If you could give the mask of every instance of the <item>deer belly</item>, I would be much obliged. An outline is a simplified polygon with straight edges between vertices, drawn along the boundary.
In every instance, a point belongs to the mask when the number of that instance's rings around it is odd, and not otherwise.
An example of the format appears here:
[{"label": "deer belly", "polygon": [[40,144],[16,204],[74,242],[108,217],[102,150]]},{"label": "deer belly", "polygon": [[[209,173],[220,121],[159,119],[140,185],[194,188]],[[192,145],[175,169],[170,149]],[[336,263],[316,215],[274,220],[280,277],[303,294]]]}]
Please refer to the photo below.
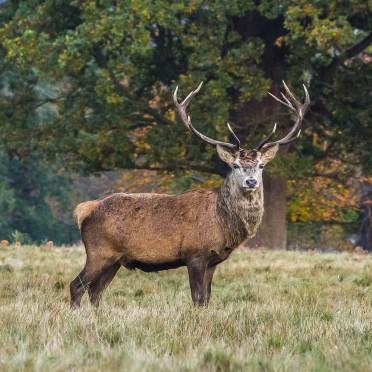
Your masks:
[{"label": "deer belly", "polygon": [[169,262],[153,263],[144,262],[135,260],[129,261],[122,259],[120,262],[123,266],[130,270],[138,269],[143,271],[146,272],[155,272],[172,269],[178,268],[184,266],[185,266],[185,262],[182,260],[178,260]]}]

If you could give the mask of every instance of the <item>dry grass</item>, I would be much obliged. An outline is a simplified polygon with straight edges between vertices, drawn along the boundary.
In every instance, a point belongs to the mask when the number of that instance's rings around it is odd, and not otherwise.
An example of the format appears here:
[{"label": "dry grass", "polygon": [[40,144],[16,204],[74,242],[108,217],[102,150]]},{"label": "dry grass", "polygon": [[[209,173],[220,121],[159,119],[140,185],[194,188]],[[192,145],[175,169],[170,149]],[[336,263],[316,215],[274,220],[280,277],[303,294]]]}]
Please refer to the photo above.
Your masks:
[{"label": "dry grass", "polygon": [[313,254],[281,251],[269,252],[264,251],[236,252],[231,259],[220,266],[216,273],[211,304],[207,309],[194,308],[191,304],[186,272],[182,269],[156,274],[149,274],[121,270],[105,294],[99,311],[92,310],[85,299],[82,309],[74,312],[69,309],[68,283],[81,269],[84,259],[83,248],[48,250],[36,247],[8,247],[0,250],[0,370],[9,371],[35,370],[40,371],[80,370],[85,371],[111,370],[134,371],[185,371],[189,370],[206,371],[250,370],[257,371],[372,371],[372,257],[346,254]]}]

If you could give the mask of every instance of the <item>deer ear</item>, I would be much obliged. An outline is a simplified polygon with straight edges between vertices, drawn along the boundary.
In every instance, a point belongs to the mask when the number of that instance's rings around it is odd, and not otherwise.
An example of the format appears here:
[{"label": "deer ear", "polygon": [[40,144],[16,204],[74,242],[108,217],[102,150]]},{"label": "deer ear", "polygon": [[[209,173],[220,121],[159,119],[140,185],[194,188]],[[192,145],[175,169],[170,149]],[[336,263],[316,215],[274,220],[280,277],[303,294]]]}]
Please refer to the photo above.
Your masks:
[{"label": "deer ear", "polygon": [[270,161],[275,157],[277,153],[279,148],[279,144],[275,144],[274,146],[270,147],[264,152],[262,153],[261,158],[262,162],[266,163]]},{"label": "deer ear", "polygon": [[233,150],[231,150],[223,146],[219,145],[217,145],[216,148],[217,148],[217,152],[221,160],[228,164],[232,164],[235,160],[235,151]]}]

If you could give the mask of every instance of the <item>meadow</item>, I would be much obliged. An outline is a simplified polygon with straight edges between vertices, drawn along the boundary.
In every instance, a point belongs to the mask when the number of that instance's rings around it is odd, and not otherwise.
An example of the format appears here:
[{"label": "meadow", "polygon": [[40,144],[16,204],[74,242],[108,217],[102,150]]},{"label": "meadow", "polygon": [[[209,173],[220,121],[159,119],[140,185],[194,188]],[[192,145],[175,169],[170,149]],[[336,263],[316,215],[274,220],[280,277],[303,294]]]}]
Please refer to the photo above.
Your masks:
[{"label": "meadow", "polygon": [[73,312],[69,307],[69,283],[83,267],[85,255],[82,247],[66,248],[26,246],[18,247],[11,246],[0,249],[0,371],[98,371],[102,370],[121,371],[372,371],[372,256],[346,253],[336,254],[325,254],[310,252],[270,251],[236,251],[229,260],[219,266],[215,275],[211,302],[209,308],[195,308],[191,303],[186,269],[150,274],[122,269],[104,294],[99,310],[92,309],[85,297],[81,309]]}]

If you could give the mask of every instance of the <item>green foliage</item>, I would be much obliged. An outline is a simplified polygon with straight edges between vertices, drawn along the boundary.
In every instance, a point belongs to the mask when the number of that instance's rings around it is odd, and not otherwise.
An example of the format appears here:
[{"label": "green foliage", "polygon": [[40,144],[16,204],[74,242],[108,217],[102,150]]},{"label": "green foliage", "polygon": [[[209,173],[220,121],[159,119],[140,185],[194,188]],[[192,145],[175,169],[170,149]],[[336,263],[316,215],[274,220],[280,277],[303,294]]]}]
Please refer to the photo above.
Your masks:
[{"label": "green foliage", "polygon": [[[326,159],[339,159],[353,169],[357,166],[365,173],[372,169],[370,145],[366,139],[372,137],[370,94],[372,63],[367,63],[359,53],[366,51],[371,41],[372,20],[370,3],[363,0],[349,2],[331,1],[215,1],[207,4],[203,1],[129,0],[122,1],[28,0],[7,2],[0,7],[0,150],[22,160],[37,152],[40,161],[52,161],[74,170],[92,172],[117,169],[149,168],[185,172],[173,189],[184,189],[193,183],[191,170],[211,174],[221,173],[225,171],[216,159],[214,149],[196,140],[176,120],[171,94],[178,83],[182,98],[202,80],[206,82],[202,91],[192,104],[192,119],[198,129],[210,136],[227,140],[228,134],[224,122],[229,119],[236,125],[239,136],[251,147],[268,131],[278,115],[283,128],[289,124],[267,97],[267,90],[277,90],[283,78],[291,84],[298,95],[302,94],[300,81],[308,85],[312,101],[311,112],[306,115],[306,126],[302,140],[285,160],[277,163],[272,169],[274,174],[296,178],[298,165],[304,165],[300,177],[314,177],[315,164]],[[17,207],[13,189],[3,182],[0,186],[1,208],[7,214]],[[354,220],[355,216],[346,211],[345,220]],[[11,229],[7,222],[0,222],[3,229]]]},{"label": "green foliage", "polygon": [[[349,3],[307,1],[278,3],[273,1],[247,2],[236,1],[216,2],[206,5],[201,1],[123,1],[119,3],[88,1],[48,1],[20,1],[13,9],[12,18],[0,28],[5,66],[17,75],[27,73],[36,82],[28,87],[32,92],[40,81],[51,83],[58,92],[50,97],[32,97],[27,109],[33,111],[32,105],[54,103],[58,116],[39,121],[37,146],[43,148],[52,157],[69,153],[69,163],[90,170],[135,167],[139,157],[149,167],[162,164],[175,170],[180,164],[209,163],[212,151],[203,157],[204,147],[185,135],[183,126],[173,124],[174,118],[170,95],[175,82],[179,83],[183,95],[201,80],[208,81],[202,93],[193,104],[193,117],[199,128],[211,135],[226,137],[226,128],[221,125],[226,119],[234,117],[248,101],[261,101],[277,76],[272,71],[272,67],[281,69],[288,80],[298,87],[297,80],[310,82],[315,113],[320,116],[311,119],[318,126],[312,130],[332,138],[348,134],[348,127],[354,131],[353,141],[369,133],[367,114],[366,76],[371,66],[352,59],[344,69],[343,53],[366,36],[370,25],[368,4],[362,0]],[[134,129],[148,127],[143,139],[147,147],[130,134]],[[265,128],[261,126],[258,132],[247,123],[242,135],[252,131],[262,133]],[[12,108],[7,116],[13,120],[20,108]],[[345,88],[351,84],[360,85],[350,94]],[[271,34],[266,36],[264,29],[271,26]],[[346,133],[340,134],[337,128],[346,128]],[[257,23],[255,31],[250,24],[253,20]],[[345,100],[352,104],[344,105]]]},{"label": "green foliage", "polygon": [[65,213],[70,214],[70,199],[73,195],[68,178],[62,174],[59,174],[57,168],[44,164],[38,159],[31,158],[23,162],[7,157],[3,153],[0,157],[0,213],[2,217],[0,223],[0,239],[7,239],[14,242],[25,243],[32,241],[39,242],[50,240],[57,242],[71,242],[77,239],[78,235],[71,221],[67,222],[63,220],[63,208],[69,208]]},{"label": "green foliage", "polygon": [[[2,177],[0,179],[0,216],[8,216],[14,211],[16,202],[15,195],[14,191],[8,181],[4,176],[5,175],[3,164],[1,164],[1,169],[0,173]],[[4,237],[8,236],[12,228],[11,224],[8,218],[4,217],[0,219],[0,226],[1,236]]]},{"label": "green foliage", "polygon": [[347,238],[355,231],[355,221],[347,222],[347,225],[342,225],[335,223],[326,224],[322,221],[320,222],[309,222],[305,223],[301,222],[291,223],[288,226],[288,243],[287,245],[289,249],[318,249],[336,251],[353,251],[355,247]]},{"label": "green foliage", "polygon": [[31,244],[31,240],[28,234],[27,233],[23,233],[18,230],[14,230],[11,234],[11,239],[14,243],[23,245],[27,244]]}]

